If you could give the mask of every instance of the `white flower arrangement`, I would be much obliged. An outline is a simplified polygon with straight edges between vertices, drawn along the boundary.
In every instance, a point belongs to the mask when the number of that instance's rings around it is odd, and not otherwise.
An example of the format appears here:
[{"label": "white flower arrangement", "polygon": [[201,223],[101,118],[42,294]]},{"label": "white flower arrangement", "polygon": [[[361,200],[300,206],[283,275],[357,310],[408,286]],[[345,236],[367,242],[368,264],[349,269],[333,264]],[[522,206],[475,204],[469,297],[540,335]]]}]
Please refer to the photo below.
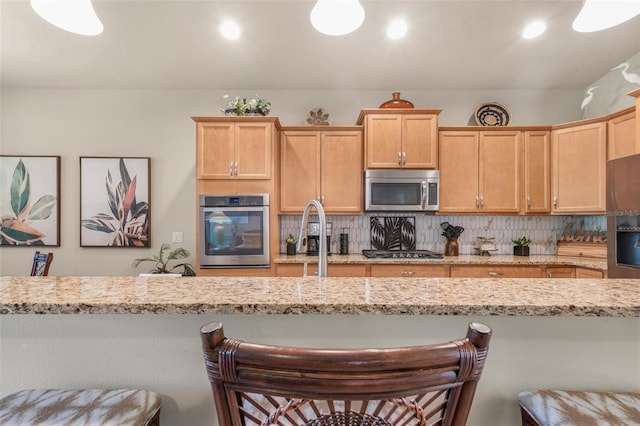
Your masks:
[{"label": "white flower arrangement", "polygon": [[[226,109],[222,110],[226,115],[235,115],[239,116],[250,115],[261,115],[265,116],[269,114],[271,107],[271,103],[265,99],[259,98],[250,99],[248,102],[246,98],[235,97],[233,100],[230,100]],[[228,99],[228,94],[223,97]]]}]

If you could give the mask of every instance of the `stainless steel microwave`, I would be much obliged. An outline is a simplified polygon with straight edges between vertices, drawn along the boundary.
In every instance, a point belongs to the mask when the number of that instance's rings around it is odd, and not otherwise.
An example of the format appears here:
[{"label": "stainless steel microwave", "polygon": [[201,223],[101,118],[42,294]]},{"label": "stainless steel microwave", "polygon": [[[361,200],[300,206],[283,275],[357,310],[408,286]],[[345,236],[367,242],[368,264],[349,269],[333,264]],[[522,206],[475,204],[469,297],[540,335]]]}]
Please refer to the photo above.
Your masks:
[{"label": "stainless steel microwave", "polygon": [[439,170],[434,170],[400,169],[396,170],[365,170],[365,211],[411,211],[434,212],[439,209]]}]

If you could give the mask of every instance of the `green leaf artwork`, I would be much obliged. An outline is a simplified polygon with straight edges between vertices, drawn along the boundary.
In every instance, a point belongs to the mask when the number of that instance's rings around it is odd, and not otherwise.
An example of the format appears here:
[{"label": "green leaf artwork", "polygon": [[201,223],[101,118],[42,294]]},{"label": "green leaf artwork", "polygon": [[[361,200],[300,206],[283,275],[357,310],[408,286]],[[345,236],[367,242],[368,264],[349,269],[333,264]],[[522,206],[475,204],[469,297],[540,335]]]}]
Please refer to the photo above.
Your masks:
[{"label": "green leaf artwork", "polygon": [[106,200],[108,207],[108,212],[101,212],[88,219],[82,219],[81,224],[84,229],[102,233],[111,234],[109,246],[134,247],[148,247],[149,243],[149,207],[147,202],[136,200],[137,176],[131,177],[124,160],[122,157],[119,161],[119,169],[120,181],[115,183],[111,172],[108,168],[105,179]]},{"label": "green leaf artwork", "polygon": [[32,192],[30,175],[21,157],[14,169],[9,189],[10,196],[9,201],[11,210],[8,214],[3,210],[0,228],[0,245],[8,245],[13,246],[24,245],[29,246],[44,245],[43,239],[47,236],[40,230],[36,229],[34,222],[48,219],[57,206],[57,198],[52,195],[42,195],[32,206],[31,201]]}]

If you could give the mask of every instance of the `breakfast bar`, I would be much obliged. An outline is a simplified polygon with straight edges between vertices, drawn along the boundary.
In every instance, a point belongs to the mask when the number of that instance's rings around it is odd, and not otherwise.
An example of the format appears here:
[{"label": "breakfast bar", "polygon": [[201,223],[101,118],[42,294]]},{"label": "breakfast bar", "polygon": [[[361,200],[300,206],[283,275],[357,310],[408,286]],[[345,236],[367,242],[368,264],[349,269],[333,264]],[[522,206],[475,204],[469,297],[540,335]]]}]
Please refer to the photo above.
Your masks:
[{"label": "breakfast bar", "polygon": [[198,332],[201,325],[212,320],[223,321],[227,335],[258,342],[307,346],[344,347],[377,347],[419,344],[458,338],[470,321],[480,321],[492,326],[494,333],[487,363],[471,412],[469,425],[487,426],[519,424],[517,393],[523,390],[538,388],[638,391],[640,380],[640,280],[590,279],[314,278],[205,277],[187,278],[145,277],[1,277],[0,287],[0,393],[5,394],[24,388],[138,388],[154,391],[162,396],[161,425],[216,425],[215,414],[204,369]]}]

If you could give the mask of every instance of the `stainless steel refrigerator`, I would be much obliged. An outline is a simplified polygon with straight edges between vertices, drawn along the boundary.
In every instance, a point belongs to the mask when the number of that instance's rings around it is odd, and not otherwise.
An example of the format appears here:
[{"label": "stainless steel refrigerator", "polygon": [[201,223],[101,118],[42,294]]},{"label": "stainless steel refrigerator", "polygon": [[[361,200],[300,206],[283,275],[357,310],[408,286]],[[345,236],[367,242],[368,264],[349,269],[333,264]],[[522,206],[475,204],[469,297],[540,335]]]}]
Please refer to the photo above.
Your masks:
[{"label": "stainless steel refrigerator", "polygon": [[607,161],[607,231],[608,253],[608,277],[613,278],[640,278],[640,154],[636,154]]}]

